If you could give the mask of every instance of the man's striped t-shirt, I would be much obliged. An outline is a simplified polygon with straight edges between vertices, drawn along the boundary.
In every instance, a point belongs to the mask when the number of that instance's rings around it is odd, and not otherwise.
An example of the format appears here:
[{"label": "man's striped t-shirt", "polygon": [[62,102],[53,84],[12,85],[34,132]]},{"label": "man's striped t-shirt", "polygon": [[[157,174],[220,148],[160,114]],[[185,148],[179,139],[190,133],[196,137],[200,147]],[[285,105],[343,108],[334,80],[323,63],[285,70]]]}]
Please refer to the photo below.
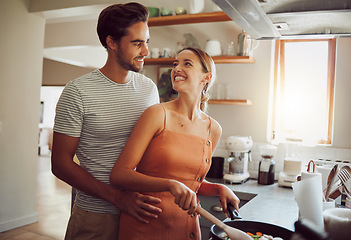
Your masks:
[{"label": "man's striped t-shirt", "polygon": [[[54,131],[60,133],[75,137],[80,137],[76,154],[82,167],[100,181],[109,184],[109,176],[112,168],[140,116],[146,108],[154,104],[159,103],[159,98],[157,88],[152,80],[139,73],[130,72],[131,76],[130,81],[124,84],[120,84],[113,81],[104,76],[99,70],[96,70],[68,83],[64,89],[56,108]],[[88,195],[81,191],[77,191],[76,204],[84,210],[100,213],[119,213],[119,209],[115,206],[103,200]]]}]

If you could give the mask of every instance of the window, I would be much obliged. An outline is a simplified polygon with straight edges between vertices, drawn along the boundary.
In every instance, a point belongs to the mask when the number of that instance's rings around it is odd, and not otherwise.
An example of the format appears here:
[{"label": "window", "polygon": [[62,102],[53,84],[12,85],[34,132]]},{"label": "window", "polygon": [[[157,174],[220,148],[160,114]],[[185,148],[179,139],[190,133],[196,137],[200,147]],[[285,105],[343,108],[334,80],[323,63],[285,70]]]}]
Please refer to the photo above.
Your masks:
[{"label": "window", "polygon": [[333,110],[334,88],[335,59],[336,39],[321,39],[319,40],[276,40],[275,58],[274,87],[272,115],[272,133],[271,138],[279,142],[288,138],[309,143],[314,143],[331,144],[332,132]]}]

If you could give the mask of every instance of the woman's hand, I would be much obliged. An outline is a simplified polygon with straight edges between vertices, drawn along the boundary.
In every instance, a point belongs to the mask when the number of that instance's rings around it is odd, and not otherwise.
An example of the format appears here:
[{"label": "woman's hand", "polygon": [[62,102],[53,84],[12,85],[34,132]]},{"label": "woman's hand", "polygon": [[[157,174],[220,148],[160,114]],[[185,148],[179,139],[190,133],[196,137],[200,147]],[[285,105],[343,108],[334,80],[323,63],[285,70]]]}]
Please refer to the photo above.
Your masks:
[{"label": "woman's hand", "polygon": [[195,212],[197,205],[197,198],[196,193],[189,188],[184,184],[178,181],[174,180],[170,180],[170,186],[169,190],[171,194],[175,197],[175,203],[184,210],[188,210],[188,213],[191,214],[195,213]]},{"label": "woman's hand", "polygon": [[223,210],[227,217],[229,217],[229,213],[227,208],[227,204],[230,203],[234,206],[237,211],[239,211],[239,207],[240,199],[234,194],[232,190],[230,190],[227,186],[223,185],[222,184],[219,188],[220,199]]}]

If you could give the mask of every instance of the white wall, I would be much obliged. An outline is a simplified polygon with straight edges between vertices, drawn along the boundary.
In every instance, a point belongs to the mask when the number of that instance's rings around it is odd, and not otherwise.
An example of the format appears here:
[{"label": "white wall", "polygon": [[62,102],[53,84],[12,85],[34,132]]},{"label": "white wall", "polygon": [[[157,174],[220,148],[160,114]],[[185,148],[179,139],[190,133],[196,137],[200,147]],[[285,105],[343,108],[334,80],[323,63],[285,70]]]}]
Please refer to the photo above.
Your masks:
[{"label": "white wall", "polygon": [[254,141],[265,142],[267,138],[268,114],[268,105],[270,89],[271,71],[271,58],[270,58],[273,46],[272,41],[259,41],[259,48],[254,51],[255,64],[217,64],[217,73],[219,81],[225,81],[230,85],[233,98],[236,99],[249,99],[253,102],[252,106],[213,105],[210,105],[209,112],[222,126],[223,130],[222,138],[224,139],[231,135],[248,136],[252,136]]},{"label": "white wall", "polygon": [[63,86],[58,87],[50,86],[42,86],[40,94],[40,100],[44,103],[43,110],[43,122],[39,124],[40,129],[39,142],[40,151],[40,155],[50,155],[51,153],[52,142],[52,138],[54,122],[56,105],[63,90]]},{"label": "white wall", "polygon": [[1,67],[0,76],[0,120],[2,127],[0,134],[0,228],[0,232],[37,221],[38,217],[36,210],[36,185],[38,132],[40,101],[40,90],[42,75],[42,56],[45,19],[28,13],[26,5],[28,1],[22,0],[0,1],[0,19],[1,39],[0,50],[1,54],[0,63]]},{"label": "white wall", "polygon": [[53,128],[54,124],[55,111],[56,105],[62,92],[64,87],[63,86],[59,87],[51,86],[42,86],[41,89],[40,96],[40,100],[44,102],[44,110],[43,122],[39,126],[43,128]]}]

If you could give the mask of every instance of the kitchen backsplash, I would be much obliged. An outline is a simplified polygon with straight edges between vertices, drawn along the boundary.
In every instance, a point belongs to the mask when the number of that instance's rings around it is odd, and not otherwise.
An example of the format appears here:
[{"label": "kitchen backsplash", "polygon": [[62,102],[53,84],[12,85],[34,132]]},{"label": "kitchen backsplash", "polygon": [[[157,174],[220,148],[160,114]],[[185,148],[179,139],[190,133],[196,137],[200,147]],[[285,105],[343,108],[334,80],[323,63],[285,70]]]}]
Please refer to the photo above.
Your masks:
[{"label": "kitchen backsplash", "polygon": [[[347,160],[351,161],[351,149],[345,149],[335,148],[319,145],[321,146],[303,146],[299,145],[296,149],[296,153],[295,154],[297,158],[301,159],[302,163],[302,171],[306,171],[308,162],[311,160],[320,159],[336,161],[340,161]],[[264,143],[254,142],[253,147],[251,151],[251,162],[249,162],[249,168],[250,178],[257,179],[258,173],[258,168],[261,157],[259,150],[259,147],[268,143]],[[273,159],[274,159],[276,163],[275,170],[275,179],[277,180],[280,172],[283,170],[283,162],[286,155],[286,144],[282,143],[277,146],[278,147],[277,152]],[[225,147],[225,140],[221,139],[215,151],[213,156],[218,156],[226,158],[229,156],[229,151]]]}]

